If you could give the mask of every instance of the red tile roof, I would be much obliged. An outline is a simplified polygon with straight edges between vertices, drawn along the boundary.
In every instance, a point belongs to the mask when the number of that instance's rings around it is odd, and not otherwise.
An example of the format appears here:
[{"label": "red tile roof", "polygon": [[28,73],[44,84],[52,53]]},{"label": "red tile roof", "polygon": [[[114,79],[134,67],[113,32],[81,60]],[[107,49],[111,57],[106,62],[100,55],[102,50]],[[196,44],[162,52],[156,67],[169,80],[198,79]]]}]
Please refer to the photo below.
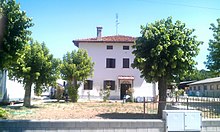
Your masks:
[{"label": "red tile roof", "polygon": [[127,36],[120,35],[116,35],[114,36],[109,36],[98,38],[91,38],[83,39],[73,40],[73,42],[78,48],[79,43],[81,42],[94,43],[92,42],[101,43],[134,43],[135,39],[136,39],[135,37]]}]

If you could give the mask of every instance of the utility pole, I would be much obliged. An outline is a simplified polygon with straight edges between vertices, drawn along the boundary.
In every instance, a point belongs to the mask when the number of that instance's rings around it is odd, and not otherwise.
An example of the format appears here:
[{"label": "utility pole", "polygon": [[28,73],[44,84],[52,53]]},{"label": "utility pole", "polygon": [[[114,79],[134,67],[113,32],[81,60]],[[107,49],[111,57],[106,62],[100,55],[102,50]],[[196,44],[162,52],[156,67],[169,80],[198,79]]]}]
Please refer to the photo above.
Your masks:
[{"label": "utility pole", "polygon": [[118,35],[118,27],[119,23],[118,18],[118,13],[116,13],[116,35]]}]

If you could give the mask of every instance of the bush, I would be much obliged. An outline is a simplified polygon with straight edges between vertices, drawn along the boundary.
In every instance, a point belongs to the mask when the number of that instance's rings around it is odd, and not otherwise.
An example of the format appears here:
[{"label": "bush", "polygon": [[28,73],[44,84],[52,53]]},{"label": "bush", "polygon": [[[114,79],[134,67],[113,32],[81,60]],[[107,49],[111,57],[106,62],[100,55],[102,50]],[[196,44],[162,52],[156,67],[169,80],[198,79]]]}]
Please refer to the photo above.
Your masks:
[{"label": "bush", "polygon": [[78,94],[78,86],[76,87],[70,85],[66,88],[68,88],[68,94],[70,98],[71,102],[77,102],[79,97]]},{"label": "bush", "polygon": [[129,88],[126,92],[130,97],[128,100],[128,102],[134,102],[134,96],[133,98],[134,89],[133,88]]},{"label": "bush", "polygon": [[110,86],[106,86],[106,90],[102,90],[102,88],[100,94],[102,96],[103,100],[103,102],[105,102],[109,99],[110,95]]},{"label": "bush", "polygon": [[6,119],[8,115],[8,112],[2,108],[0,108],[0,119]]},{"label": "bush", "polygon": [[56,95],[55,96],[57,100],[58,101],[63,98],[64,92],[64,88],[58,85],[56,87]]}]

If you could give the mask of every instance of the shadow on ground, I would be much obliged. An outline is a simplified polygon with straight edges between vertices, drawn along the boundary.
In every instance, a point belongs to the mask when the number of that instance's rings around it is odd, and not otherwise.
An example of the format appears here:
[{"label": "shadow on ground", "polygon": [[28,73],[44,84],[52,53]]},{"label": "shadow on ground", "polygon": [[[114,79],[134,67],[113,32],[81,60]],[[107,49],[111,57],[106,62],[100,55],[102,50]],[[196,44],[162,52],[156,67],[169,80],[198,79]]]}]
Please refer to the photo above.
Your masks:
[{"label": "shadow on ground", "polygon": [[135,113],[103,113],[105,114],[100,114],[96,116],[103,118],[104,119],[158,119],[160,118],[156,115],[158,114],[151,114]]},{"label": "shadow on ground", "polygon": [[5,108],[11,109],[14,110],[19,110],[28,109],[32,109],[41,108],[41,107],[33,105],[29,107],[20,106],[16,105],[3,105],[5,106],[0,106],[0,107]]}]

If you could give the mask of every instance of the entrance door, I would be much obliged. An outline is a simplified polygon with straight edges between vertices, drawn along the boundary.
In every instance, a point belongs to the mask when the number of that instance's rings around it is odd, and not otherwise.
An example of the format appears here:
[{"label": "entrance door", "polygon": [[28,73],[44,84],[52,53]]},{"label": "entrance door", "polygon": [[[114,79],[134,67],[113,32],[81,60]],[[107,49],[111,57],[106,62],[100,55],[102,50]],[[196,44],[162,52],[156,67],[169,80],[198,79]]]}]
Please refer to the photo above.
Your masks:
[{"label": "entrance door", "polygon": [[121,84],[121,92],[120,97],[121,101],[126,94],[126,90],[128,90],[131,86],[131,84]]}]

